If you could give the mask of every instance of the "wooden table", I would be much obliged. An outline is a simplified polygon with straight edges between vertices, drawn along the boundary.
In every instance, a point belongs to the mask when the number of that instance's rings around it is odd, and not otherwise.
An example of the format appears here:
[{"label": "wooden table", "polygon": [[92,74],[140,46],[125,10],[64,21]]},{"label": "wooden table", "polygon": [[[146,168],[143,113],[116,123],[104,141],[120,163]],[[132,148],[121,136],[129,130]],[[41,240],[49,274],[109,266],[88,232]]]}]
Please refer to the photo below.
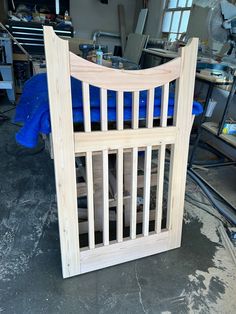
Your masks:
[{"label": "wooden table", "polygon": [[[162,59],[173,59],[177,57],[178,56],[178,52],[167,50],[156,48],[146,48],[148,49],[143,49],[143,52],[151,55],[159,57]],[[233,79],[229,80],[224,79],[214,76],[207,75],[196,72],[196,78],[209,82],[213,83],[217,85],[217,84],[221,85],[225,85],[225,84],[229,85],[233,83]]]}]

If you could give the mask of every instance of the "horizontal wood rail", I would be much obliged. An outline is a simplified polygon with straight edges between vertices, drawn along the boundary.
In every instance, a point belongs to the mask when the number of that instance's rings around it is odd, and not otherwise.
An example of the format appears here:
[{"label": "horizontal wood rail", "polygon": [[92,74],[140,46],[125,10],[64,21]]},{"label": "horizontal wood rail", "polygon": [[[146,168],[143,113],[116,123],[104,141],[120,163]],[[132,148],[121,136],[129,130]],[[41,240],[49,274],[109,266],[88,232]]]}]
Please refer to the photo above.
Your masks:
[{"label": "horizontal wood rail", "polygon": [[87,133],[83,132],[78,132],[74,133],[75,151],[76,154],[91,151],[112,150],[116,150],[120,148],[127,149],[135,147],[141,147],[165,144],[172,144],[175,142],[177,131],[177,127],[168,127],[164,128],[141,129],[123,130],[113,130],[105,132],[96,131]]},{"label": "horizontal wood rail", "polygon": [[138,236],[134,239],[126,238],[123,242],[119,243],[115,242],[111,242],[109,246],[104,246],[98,245],[95,250],[89,250],[86,248],[81,249],[81,272],[85,273],[91,271],[118,264],[119,263],[127,262],[136,259],[155,254],[171,249],[173,249],[170,242],[168,242],[168,238],[171,232],[167,230],[160,233],[161,234],[151,233],[148,237]]}]

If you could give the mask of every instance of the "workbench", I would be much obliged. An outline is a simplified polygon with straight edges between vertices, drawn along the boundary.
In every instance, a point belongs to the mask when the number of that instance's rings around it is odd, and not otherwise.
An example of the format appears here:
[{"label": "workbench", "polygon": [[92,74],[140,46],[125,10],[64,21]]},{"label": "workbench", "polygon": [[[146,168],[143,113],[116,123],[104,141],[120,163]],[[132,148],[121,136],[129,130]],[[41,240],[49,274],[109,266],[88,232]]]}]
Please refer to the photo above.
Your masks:
[{"label": "workbench", "polygon": [[[197,130],[197,134],[196,138],[194,142],[193,148],[190,153],[188,165],[188,169],[196,175],[211,189],[213,189],[213,187],[197,173],[193,170],[194,165],[194,161],[196,150],[199,144],[202,133],[205,131],[211,134],[232,147],[236,148],[236,136],[225,134],[221,134],[227,117],[228,112],[233,100],[233,96],[235,95],[236,87],[236,79],[235,72],[233,78],[228,80],[213,76],[211,76],[199,73],[196,72],[196,80],[206,83],[208,87],[207,93],[205,101],[203,113],[202,113],[199,126]],[[229,91],[224,111],[221,120],[219,124],[212,122],[206,122],[206,117],[205,117],[210,100],[212,96],[213,91],[215,87],[223,89]],[[161,64],[176,57],[177,56],[177,52],[156,48],[149,48],[142,51],[151,55],[158,56],[161,60]],[[211,167],[217,167],[231,165],[236,163],[235,161],[229,160],[227,161],[211,164]],[[228,206],[234,210],[236,210],[236,208],[224,198],[222,196],[219,191],[214,190],[228,205]],[[223,156],[222,153],[217,151],[217,156]],[[209,163],[205,166],[209,167]],[[202,164],[201,167],[205,167]]]},{"label": "workbench", "polygon": [[[230,136],[227,140],[228,135],[221,134],[223,129],[224,124],[231,104],[232,102],[236,87],[235,76],[231,79],[226,80],[215,76],[206,75],[201,73],[196,72],[196,79],[205,83],[208,84],[208,89],[206,98],[204,108],[200,122],[200,126],[204,126],[204,129],[210,132],[215,135],[219,136],[219,138],[236,147],[234,137]],[[205,116],[213,91],[215,87],[224,89],[225,90],[229,90],[229,95],[227,99],[226,106],[222,118],[216,132],[216,126],[211,123],[205,124]],[[165,60],[169,60],[177,57],[177,52],[156,48],[150,48],[146,49],[143,49],[143,52],[152,55],[162,58],[162,64]],[[192,165],[195,150],[198,144],[200,137],[201,132],[199,128],[198,135],[195,142],[193,150],[190,157],[190,168]]]}]

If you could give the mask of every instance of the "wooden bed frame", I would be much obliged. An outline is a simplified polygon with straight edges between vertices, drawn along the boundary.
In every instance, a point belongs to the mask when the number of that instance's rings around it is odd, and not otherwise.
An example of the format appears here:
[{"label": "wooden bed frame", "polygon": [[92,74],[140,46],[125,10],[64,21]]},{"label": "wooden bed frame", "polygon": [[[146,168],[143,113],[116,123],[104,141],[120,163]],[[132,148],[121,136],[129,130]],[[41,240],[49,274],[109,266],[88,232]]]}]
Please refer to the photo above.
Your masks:
[{"label": "wooden bed frame", "polygon": [[[186,47],[181,49],[177,58],[163,65],[149,69],[134,71],[117,70],[97,65],[87,61],[69,52],[68,42],[57,37],[51,27],[44,27],[45,46],[53,147],[61,253],[63,277],[69,277],[173,249],[181,246],[182,225],[189,139],[193,119],[192,107],[198,44],[198,39],[192,39]],[[88,223],[88,246],[81,248],[78,218],[77,189],[75,161],[75,156],[85,156]],[[110,241],[109,237],[109,166],[108,159],[110,153],[116,154],[116,183],[117,187],[116,196],[116,240]],[[82,81],[84,121],[84,132],[73,132],[73,126],[70,75]],[[142,224],[142,234],[137,234],[137,181],[138,151],[144,151],[144,182]],[[95,131],[91,130],[89,85],[100,87],[101,111],[101,131]],[[149,229],[150,217],[150,198],[152,153],[154,149],[158,150],[156,184],[155,229],[151,233]],[[165,154],[167,145],[171,146],[166,227],[162,229],[163,188],[164,180]],[[107,90],[115,90],[117,95],[117,121],[116,130],[108,130],[107,107]],[[132,127],[124,130],[123,91],[131,91],[133,96],[132,113]],[[153,127],[154,90],[158,86],[162,86],[162,100],[160,122],[160,127]],[[146,127],[139,128],[139,94],[140,90],[148,90],[148,98]],[[176,80],[175,110],[172,126],[167,125],[167,118],[169,87],[169,83]],[[101,204],[101,211],[103,241],[99,244],[95,244],[95,214],[97,202]],[[130,189],[130,197],[126,211],[129,215],[129,236],[125,238],[123,221],[124,209],[124,184],[129,185]],[[101,188],[99,194],[94,187],[94,159],[98,154],[101,158]],[[126,151],[130,153],[131,167],[129,176],[124,176],[124,155]]]}]

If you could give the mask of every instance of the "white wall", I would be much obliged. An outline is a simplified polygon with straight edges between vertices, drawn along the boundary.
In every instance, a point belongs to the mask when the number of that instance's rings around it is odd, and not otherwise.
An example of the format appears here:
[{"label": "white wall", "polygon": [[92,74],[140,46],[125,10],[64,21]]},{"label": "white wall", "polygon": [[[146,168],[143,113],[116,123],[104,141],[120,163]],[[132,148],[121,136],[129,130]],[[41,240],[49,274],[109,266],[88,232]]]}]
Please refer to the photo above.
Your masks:
[{"label": "white wall", "polygon": [[[107,5],[102,3],[98,0],[70,0],[70,14],[72,18],[73,24],[75,31],[75,37],[79,37],[91,39],[93,32],[97,30],[119,33],[118,11],[117,6],[119,4],[123,4],[125,8],[127,34],[133,31],[134,19],[136,16],[136,0],[109,0]],[[114,40],[107,38],[100,39],[100,43],[109,43],[110,48],[114,44],[120,44],[120,40]]]}]

